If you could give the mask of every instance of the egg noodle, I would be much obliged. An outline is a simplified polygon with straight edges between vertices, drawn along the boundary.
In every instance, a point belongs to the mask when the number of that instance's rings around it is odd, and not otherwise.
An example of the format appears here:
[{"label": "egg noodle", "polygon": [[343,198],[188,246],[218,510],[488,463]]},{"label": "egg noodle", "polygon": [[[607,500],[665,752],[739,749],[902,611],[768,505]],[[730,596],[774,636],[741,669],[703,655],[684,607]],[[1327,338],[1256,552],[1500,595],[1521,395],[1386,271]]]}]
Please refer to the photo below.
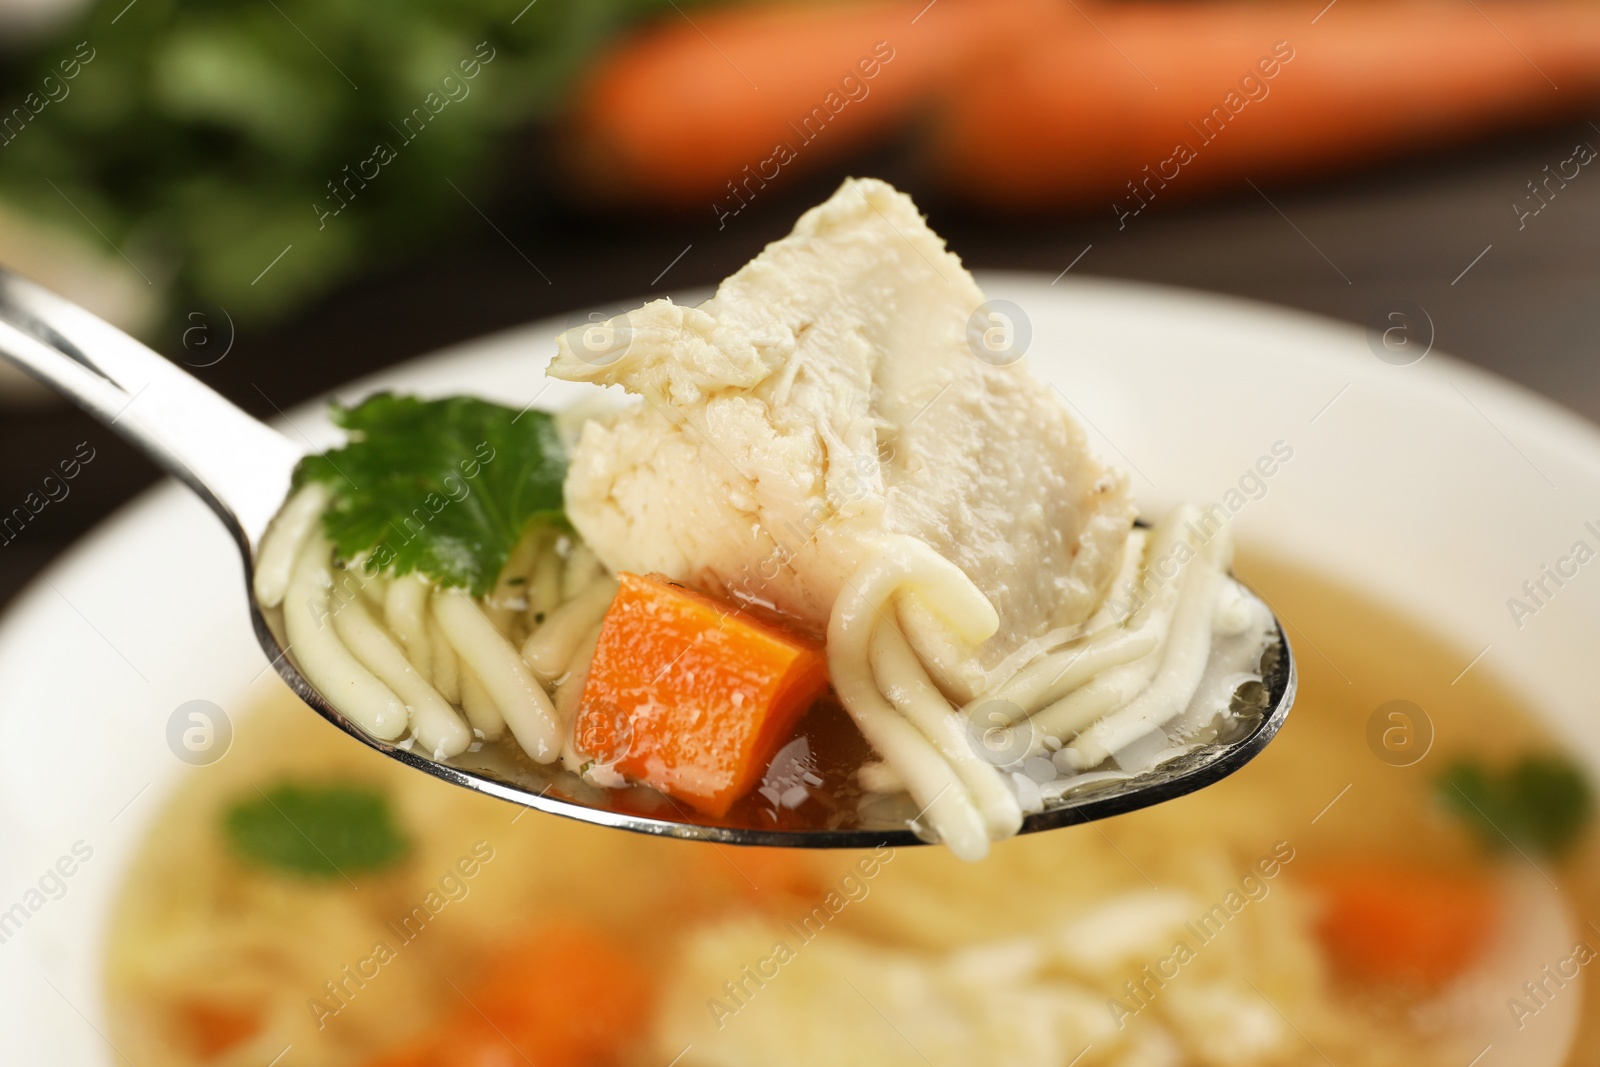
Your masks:
[{"label": "egg noodle", "polygon": [[[854,575],[836,606],[829,625],[829,670],[842,701],[883,762],[864,768],[863,784],[874,792],[907,791],[931,830],[960,856],[977,859],[990,841],[1014,835],[1024,816],[1078,789],[1145,770],[1210,738],[1241,685],[1260,680],[1259,667],[1269,637],[1270,612],[1227,574],[1233,549],[1225,523],[1202,523],[1198,509],[1184,505],[1171,513],[1152,531],[1132,530],[1113,587],[1089,620],[1010,672],[998,671],[984,692],[960,709],[953,708],[929,677],[929,665],[913,649],[893,615],[907,600],[947,626],[958,645],[976,646],[993,634],[998,622],[992,607],[961,570],[913,538],[896,538]],[[1117,766],[1094,772],[1115,755]]]},{"label": "egg noodle", "polygon": [[254,585],[261,606],[281,610],[288,650],[305,676],[360,728],[381,740],[415,744],[436,761],[510,734],[522,752],[543,765],[565,756],[572,770],[579,765],[569,729],[603,617],[617,586],[591,552],[564,531],[533,525],[510,554],[493,591],[476,599],[463,590],[439,587],[420,575],[373,572],[366,560],[339,561],[319,525],[329,494],[316,483],[299,490],[264,539]]}]

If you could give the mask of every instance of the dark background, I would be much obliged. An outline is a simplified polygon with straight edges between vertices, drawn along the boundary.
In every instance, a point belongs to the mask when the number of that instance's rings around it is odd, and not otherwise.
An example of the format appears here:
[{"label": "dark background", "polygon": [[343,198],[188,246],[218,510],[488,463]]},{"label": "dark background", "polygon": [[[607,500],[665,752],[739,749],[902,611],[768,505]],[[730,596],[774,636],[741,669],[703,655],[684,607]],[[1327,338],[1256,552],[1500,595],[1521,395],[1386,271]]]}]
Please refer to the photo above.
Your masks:
[{"label": "dark background", "polygon": [[[1586,168],[1520,229],[1513,204],[1527,205],[1528,183],[1571,155],[1579,140],[1600,146],[1600,127],[1577,122],[1306,185],[1260,186],[1192,204],[1154,204],[1119,231],[1109,204],[1103,213],[1031,218],[986,216],[948,206],[924,188],[893,148],[771,191],[719,231],[711,212],[691,218],[586,212],[541,189],[535,164],[511,169],[498,190],[434,250],[336,291],[299,316],[267,331],[239,333],[226,359],[192,372],[245,409],[264,418],[353,378],[450,343],[546,316],[659,291],[711,285],[788,229],[799,212],[824,198],[845,173],[883,176],[915,195],[934,226],[971,267],[1033,270],[1055,276],[1078,257],[1073,273],[1134,279],[1238,295],[1365,325],[1406,302],[1423,307],[1436,328],[1436,347],[1539,391],[1591,419],[1600,420],[1600,362],[1595,355],[1600,308],[1600,175]],[[64,500],[47,506],[18,539],[0,548],[0,604],[8,600],[60,551],[157,478],[155,469],[112,435],[72,409],[57,405],[0,411],[0,501],[20,501],[81,440],[99,452]],[[165,353],[200,365],[214,356],[185,346],[176,328],[158,343]],[[535,137],[525,158],[541,158]]]}]

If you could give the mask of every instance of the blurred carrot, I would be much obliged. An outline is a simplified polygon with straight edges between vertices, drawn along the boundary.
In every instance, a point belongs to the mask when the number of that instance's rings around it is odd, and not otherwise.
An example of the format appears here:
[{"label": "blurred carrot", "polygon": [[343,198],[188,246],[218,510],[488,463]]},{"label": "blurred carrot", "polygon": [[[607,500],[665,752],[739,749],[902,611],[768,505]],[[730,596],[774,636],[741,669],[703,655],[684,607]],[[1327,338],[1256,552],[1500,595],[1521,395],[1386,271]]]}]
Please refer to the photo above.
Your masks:
[{"label": "blurred carrot", "polygon": [[[692,14],[625,42],[598,66],[576,112],[574,131],[583,183],[593,192],[687,205],[724,196],[731,208],[781,173],[807,169],[886,133],[923,108],[930,113],[928,161],[939,181],[988,203],[1021,207],[1116,200],[1122,214],[1152,199],[1194,193],[1227,181],[1324,170],[1462,138],[1519,120],[1575,114],[1600,91],[1600,6],[1568,0],[1486,0],[1460,7],[1423,0],[1338,0],[1331,6],[1215,0],[1199,3],[1002,0],[988,3],[914,0],[861,6],[769,5]],[[818,137],[804,123],[852,71],[867,95],[842,107]],[[866,80],[854,65],[882,40],[894,53]]]},{"label": "blurred carrot", "polygon": [[194,998],[185,1000],[174,1006],[180,1039],[199,1060],[206,1061],[217,1058],[252,1037],[260,1030],[263,1021],[259,1009]]},{"label": "blurred carrot", "polygon": [[648,1026],[652,991],[644,969],[626,949],[603,931],[577,923],[558,923],[544,927],[536,936],[506,945],[488,965],[482,977],[460,996],[448,989],[443,995],[465,1001],[440,1024],[416,1039],[371,1061],[369,1067],[496,1067],[527,1062],[546,1067],[606,1067],[617,1062]]},{"label": "blurred carrot", "polygon": [[1434,871],[1373,858],[1302,874],[1321,903],[1317,932],[1334,961],[1349,976],[1365,981],[1435,987],[1463,972],[1486,946],[1495,922],[1495,897],[1489,882],[1481,878]]},{"label": "blurred carrot", "polygon": [[1122,210],[1137,209],[1153,197],[1191,193],[1227,180],[1316,172],[1463,138],[1512,121],[1576,113],[1600,91],[1600,7],[1590,3],[1482,1],[1471,6],[1343,0],[1312,21],[1319,5],[1248,3],[1167,4],[1135,3],[1086,8],[1082,22],[1037,35],[1014,62],[988,71],[968,89],[952,95],[936,136],[934,160],[947,181],[988,202],[1031,206],[1116,197]]},{"label": "blurred carrot", "polygon": [[[750,180],[747,196],[795,164],[807,168],[863,144],[899,123],[913,107],[999,49],[1016,48],[1031,24],[1055,10],[1054,0],[895,0],[891,2],[761,5],[696,12],[667,20],[621,43],[591,74],[575,112],[571,139],[580,188],[602,195],[650,197],[683,203],[730,196],[731,188]],[[781,144],[797,159],[773,158]]]}]

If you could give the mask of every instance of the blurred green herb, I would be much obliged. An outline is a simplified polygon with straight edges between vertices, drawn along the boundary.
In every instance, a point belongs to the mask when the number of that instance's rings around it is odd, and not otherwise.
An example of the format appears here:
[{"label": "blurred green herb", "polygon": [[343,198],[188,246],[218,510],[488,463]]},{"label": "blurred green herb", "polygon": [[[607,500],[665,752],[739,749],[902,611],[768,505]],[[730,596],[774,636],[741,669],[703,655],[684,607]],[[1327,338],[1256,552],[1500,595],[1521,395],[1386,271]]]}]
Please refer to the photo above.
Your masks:
[{"label": "blurred green herb", "polygon": [[376,569],[402,574],[419,571],[443,585],[466,588],[476,595],[487,594],[530,521],[561,519],[567,459],[551,415],[536,410],[517,410],[466,396],[432,400],[380,393],[353,408],[333,407],[333,417],[352,437],[344,447],[303,460],[296,472],[296,485],[315,480],[330,487],[334,498],[323,518],[326,531],[343,558],[368,553]]},{"label": "blurred green herb", "polygon": [[1559,857],[1575,842],[1591,818],[1593,803],[1592,790],[1582,769],[1559,755],[1530,755],[1498,773],[1476,761],[1461,761],[1450,767],[1438,782],[1439,797],[1449,809],[1457,813],[1489,850],[1502,850],[1513,846],[1531,848],[1550,857]]},{"label": "blurred green herb", "polygon": [[322,880],[385,869],[399,862],[409,851],[409,842],[396,823],[386,795],[370,787],[344,784],[316,785],[285,782],[237,801],[226,812],[224,822],[226,838],[234,854],[251,865],[293,875]]},{"label": "blurred green herb", "polygon": [[[613,35],[645,15],[672,12],[666,0],[401,0],[377,7],[357,0],[279,0],[271,5],[223,0],[106,0],[0,67],[0,111],[14,119],[0,138],[0,206],[53,223],[88,242],[110,242],[178,303],[207,300],[247,323],[281,313],[365,266],[417,249],[427,236],[473,213],[464,198],[481,194],[518,143],[518,133],[549,119],[585,62]],[[68,80],[60,64],[92,52]],[[32,117],[24,101],[52,96]],[[373,171],[380,145],[395,157]]]}]

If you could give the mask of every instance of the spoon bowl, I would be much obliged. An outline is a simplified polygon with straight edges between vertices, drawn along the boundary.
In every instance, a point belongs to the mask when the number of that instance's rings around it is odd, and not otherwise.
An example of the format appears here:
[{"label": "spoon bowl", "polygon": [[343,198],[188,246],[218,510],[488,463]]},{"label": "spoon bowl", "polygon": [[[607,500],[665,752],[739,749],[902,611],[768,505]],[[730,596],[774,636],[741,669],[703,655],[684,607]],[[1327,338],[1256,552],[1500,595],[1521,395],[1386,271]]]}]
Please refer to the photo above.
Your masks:
[{"label": "spoon bowl", "polygon": [[[241,557],[246,588],[252,584],[264,535],[289,496],[294,467],[310,450],[255,419],[146,346],[83,309],[33,283],[0,268],[0,355],[76,404],[137,447],[206,502],[233,536]],[[705,818],[648,789],[602,790],[557,767],[536,766],[489,747],[438,762],[408,747],[375,738],[338,710],[298,669],[276,612],[264,612],[250,596],[251,621],[259,643],[274,669],[302,701],[349,735],[389,757],[454,784],[555,815],[646,834],[742,845],[818,848],[851,848],[928,843],[916,812],[893,812],[828,829],[788,830]],[[1127,776],[1109,776],[1025,818],[1020,833],[1032,833],[1092,821],[1170,800],[1213,783],[1239,769],[1265,748],[1284,723],[1296,693],[1296,669],[1286,633],[1275,619],[1276,638],[1263,661],[1261,686],[1230,733],[1151,769]]]}]

